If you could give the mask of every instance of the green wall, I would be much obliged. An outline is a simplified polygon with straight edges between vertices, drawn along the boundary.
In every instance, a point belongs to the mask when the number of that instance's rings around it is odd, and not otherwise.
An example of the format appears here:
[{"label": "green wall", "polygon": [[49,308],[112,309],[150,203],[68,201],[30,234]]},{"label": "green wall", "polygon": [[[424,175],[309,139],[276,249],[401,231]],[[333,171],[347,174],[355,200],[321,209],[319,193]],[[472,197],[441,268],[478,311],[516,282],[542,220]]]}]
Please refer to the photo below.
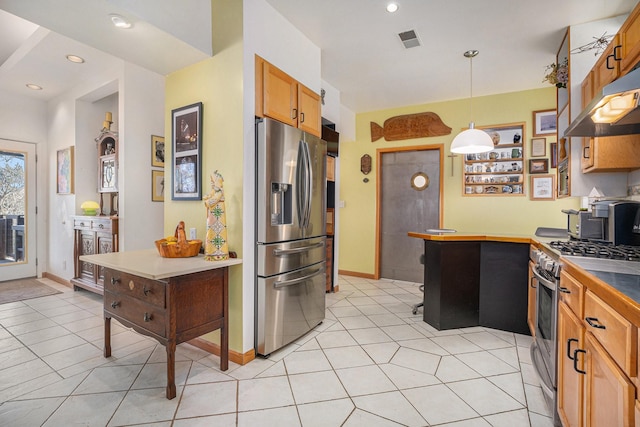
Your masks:
[{"label": "green wall", "polygon": [[[218,169],[224,178],[225,203],[228,232],[229,251],[235,251],[242,259],[243,134],[243,47],[241,38],[242,28],[242,2],[213,1],[214,46],[215,54],[209,59],[171,74],[166,79],[165,117],[166,157],[171,159],[171,110],[198,102],[203,102],[202,163],[202,194],[208,194],[211,189],[209,176]],[[204,239],[206,231],[206,221],[207,211],[203,201],[172,201],[170,196],[171,170],[168,166],[165,171],[165,185],[164,231],[165,235],[173,234],[177,223],[182,220],[188,228],[196,227],[198,239]],[[229,345],[232,350],[242,353],[242,265],[229,268]],[[219,343],[219,331],[204,336],[210,340]],[[217,25],[220,15],[228,18],[225,25]],[[233,8],[222,13],[220,7]],[[228,30],[231,24],[236,24],[232,31]]]},{"label": "green wall", "polygon": [[[550,201],[529,201],[528,174],[525,175],[525,196],[493,196],[473,197],[463,196],[462,174],[464,161],[460,155],[453,159],[453,170],[449,149],[452,139],[463,129],[469,126],[470,110],[470,99],[450,101],[363,113],[356,116],[356,140],[340,144],[340,200],[345,201],[345,207],[340,209],[339,242],[339,270],[375,275],[376,219],[376,187],[378,167],[376,163],[376,150],[382,148],[416,146],[444,145],[443,184],[443,227],[469,232],[532,235],[538,226],[566,227],[566,216],[561,213],[561,209],[579,207],[579,199],[567,198]],[[530,154],[530,143],[532,136],[532,111],[553,109],[556,102],[554,87],[548,88],[473,98],[473,120],[477,126],[484,126],[525,122],[525,164]],[[395,116],[429,111],[435,112],[452,131],[450,135],[389,142],[383,139],[371,143],[370,121],[382,126],[385,120]],[[369,183],[363,183],[364,176],[360,171],[360,158],[367,153],[374,159],[372,170],[367,176]],[[556,140],[554,136],[547,138],[547,144]],[[550,169],[550,173],[555,175],[556,169]],[[547,146],[547,158],[550,152]]]}]

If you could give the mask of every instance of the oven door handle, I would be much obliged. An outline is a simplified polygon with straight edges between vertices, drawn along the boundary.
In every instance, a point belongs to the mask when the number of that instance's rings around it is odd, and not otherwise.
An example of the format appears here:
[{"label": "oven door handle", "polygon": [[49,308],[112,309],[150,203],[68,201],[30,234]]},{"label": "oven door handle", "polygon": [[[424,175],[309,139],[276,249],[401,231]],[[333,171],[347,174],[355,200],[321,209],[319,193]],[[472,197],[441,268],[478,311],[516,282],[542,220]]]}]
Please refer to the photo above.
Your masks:
[{"label": "oven door handle", "polygon": [[540,283],[546,287],[552,290],[556,290],[556,284],[548,280],[543,277],[534,269],[532,270],[533,274],[539,282]]}]

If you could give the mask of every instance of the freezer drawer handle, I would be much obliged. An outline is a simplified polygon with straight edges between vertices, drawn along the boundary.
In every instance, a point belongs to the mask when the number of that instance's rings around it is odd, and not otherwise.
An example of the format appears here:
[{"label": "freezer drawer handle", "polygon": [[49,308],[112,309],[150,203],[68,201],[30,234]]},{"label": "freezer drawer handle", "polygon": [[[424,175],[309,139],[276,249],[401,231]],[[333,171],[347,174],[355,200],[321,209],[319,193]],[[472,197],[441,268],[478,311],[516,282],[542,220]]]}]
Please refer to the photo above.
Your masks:
[{"label": "freezer drawer handle", "polygon": [[316,248],[322,247],[326,244],[324,242],[320,242],[315,244],[303,247],[291,249],[274,249],[273,252],[275,256],[284,256],[289,255],[296,254],[309,251],[310,250]]},{"label": "freezer drawer handle", "polygon": [[305,280],[309,279],[322,273],[323,274],[325,270],[324,268],[321,268],[316,270],[312,273],[306,276],[299,278],[282,281],[278,281],[274,282],[274,288],[278,288],[295,285]]}]

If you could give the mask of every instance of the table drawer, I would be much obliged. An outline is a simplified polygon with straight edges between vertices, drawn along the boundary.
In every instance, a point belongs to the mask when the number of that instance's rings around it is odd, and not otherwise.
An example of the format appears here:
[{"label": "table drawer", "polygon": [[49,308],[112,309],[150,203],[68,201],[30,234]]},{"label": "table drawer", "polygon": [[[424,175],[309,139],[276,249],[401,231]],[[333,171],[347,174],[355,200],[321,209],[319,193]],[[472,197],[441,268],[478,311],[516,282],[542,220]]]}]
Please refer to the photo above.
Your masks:
[{"label": "table drawer", "polygon": [[606,303],[589,291],[585,292],[584,320],[587,331],[592,333],[609,354],[628,376],[633,377],[637,376],[637,365],[636,361],[637,341],[638,337],[637,328],[613,309]]},{"label": "table drawer", "polygon": [[111,220],[109,219],[93,219],[95,220],[91,220],[91,229],[97,231],[105,231],[110,232],[111,230]]},{"label": "table drawer", "polygon": [[164,282],[153,280],[130,274],[105,268],[105,289],[113,293],[129,296],[138,299],[144,303],[151,304],[163,309],[165,308],[165,293],[166,285]]},{"label": "table drawer", "polygon": [[104,293],[104,306],[105,312],[110,313],[115,316],[118,316],[138,326],[163,337],[166,337],[165,318],[165,310],[145,303],[137,299],[124,295],[116,294],[106,291]]},{"label": "table drawer", "polygon": [[91,220],[87,219],[75,218],[74,221],[74,229],[80,230],[81,229],[86,230],[90,230],[91,228]]}]

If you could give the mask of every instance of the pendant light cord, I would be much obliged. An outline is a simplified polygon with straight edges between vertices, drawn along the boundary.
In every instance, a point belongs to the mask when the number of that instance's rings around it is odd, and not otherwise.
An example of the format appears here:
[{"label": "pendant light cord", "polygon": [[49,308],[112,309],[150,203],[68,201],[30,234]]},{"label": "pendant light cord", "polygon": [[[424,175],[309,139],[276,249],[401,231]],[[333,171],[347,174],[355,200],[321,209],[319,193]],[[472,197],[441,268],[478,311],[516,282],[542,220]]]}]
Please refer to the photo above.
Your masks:
[{"label": "pendant light cord", "polygon": [[473,56],[469,56],[470,66],[470,122],[474,121],[473,120],[473,67],[472,62],[473,64]]}]

